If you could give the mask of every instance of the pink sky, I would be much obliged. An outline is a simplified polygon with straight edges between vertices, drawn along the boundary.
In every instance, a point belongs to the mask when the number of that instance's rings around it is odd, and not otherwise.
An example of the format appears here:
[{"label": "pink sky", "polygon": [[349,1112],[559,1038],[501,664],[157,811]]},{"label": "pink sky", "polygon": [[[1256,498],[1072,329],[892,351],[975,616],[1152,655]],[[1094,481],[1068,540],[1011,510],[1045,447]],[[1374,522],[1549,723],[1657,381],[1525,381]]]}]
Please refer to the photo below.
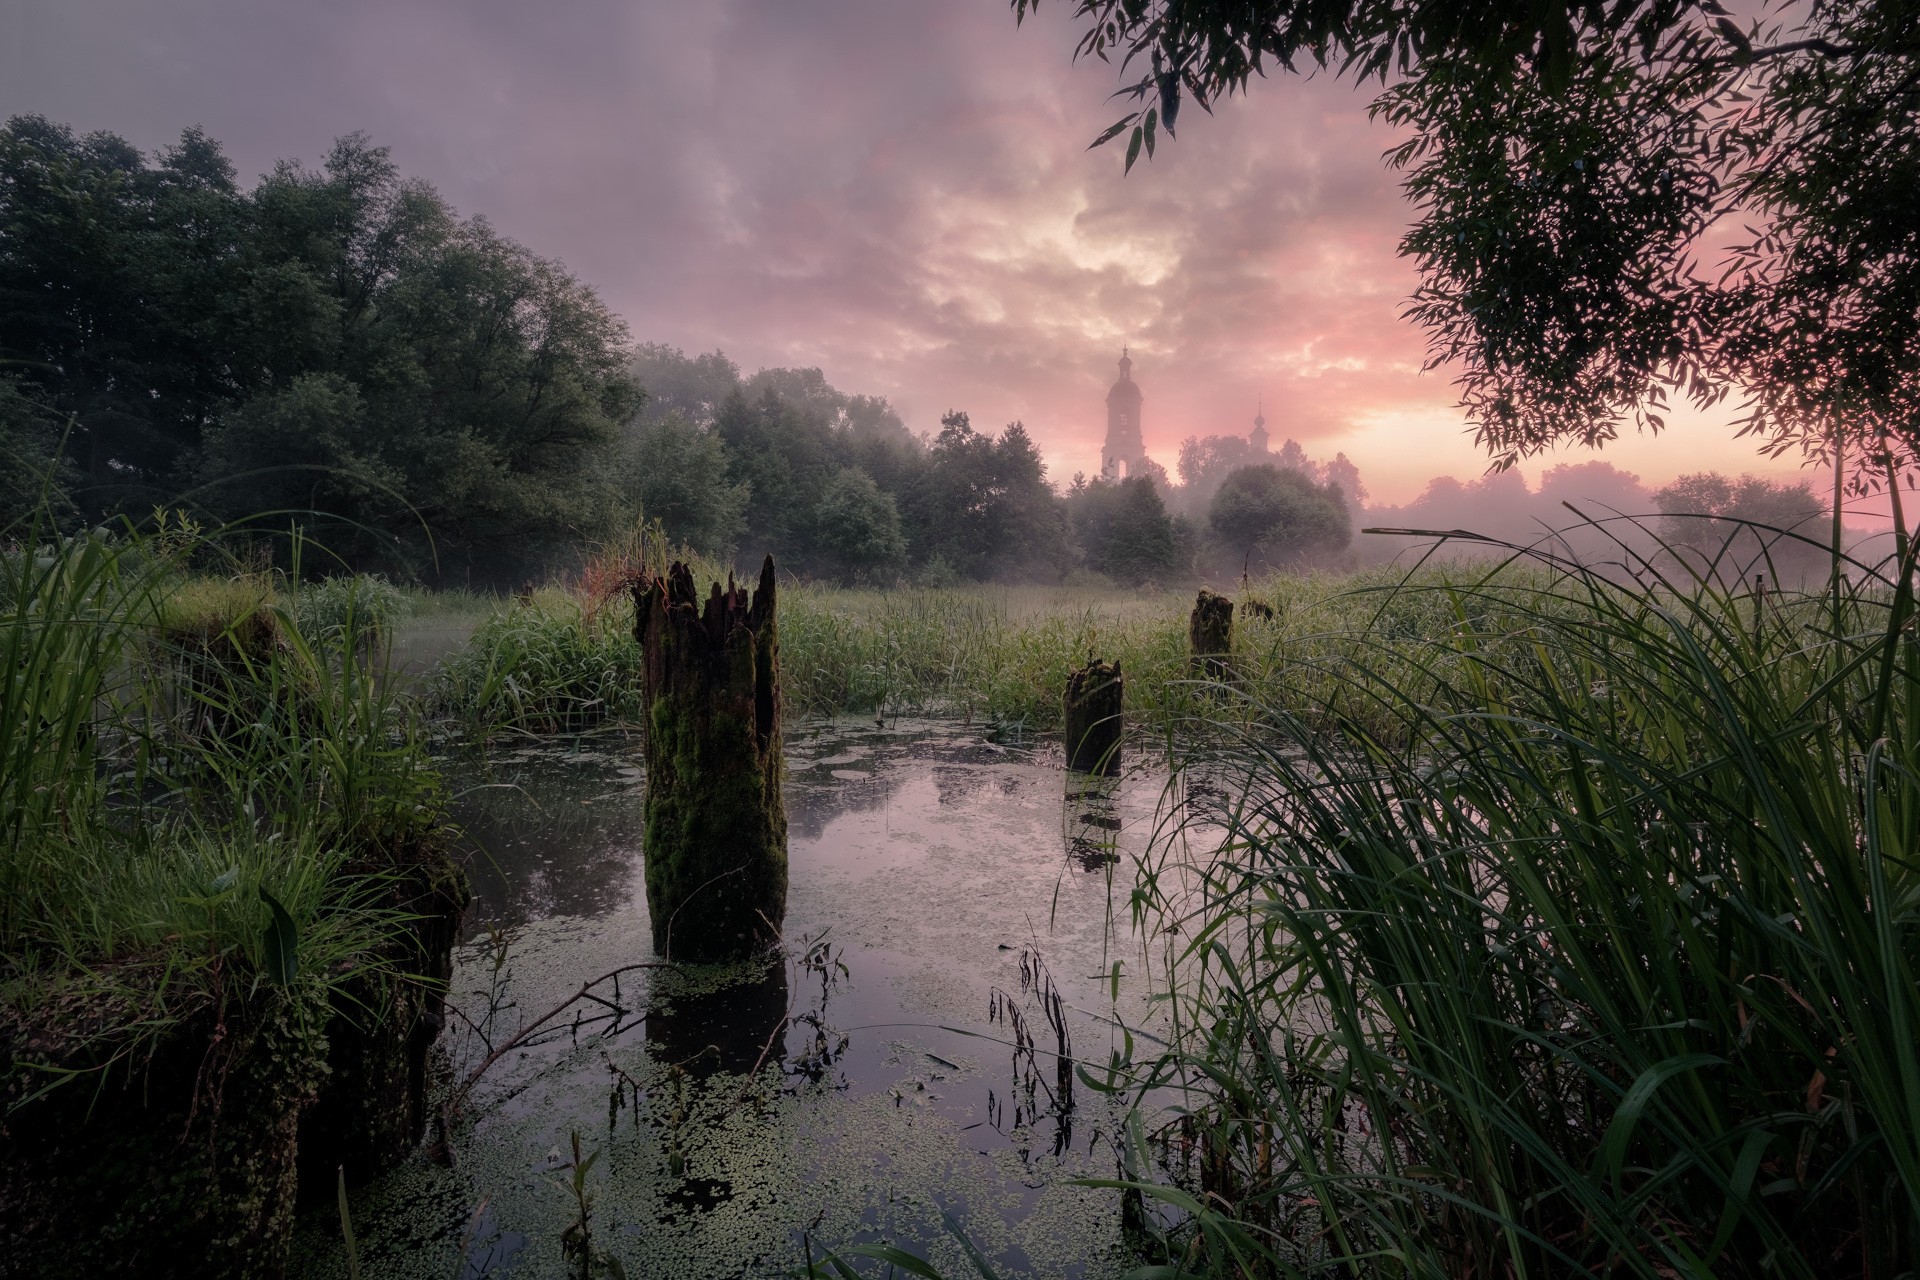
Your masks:
[{"label": "pink sky", "polygon": [[[1423,335],[1398,317],[1415,275],[1394,249],[1409,214],[1379,156],[1393,139],[1366,118],[1367,94],[1328,79],[1275,78],[1208,118],[1190,109],[1179,140],[1123,178],[1119,148],[1084,149],[1121,108],[1106,101],[1116,76],[1102,63],[1071,65],[1066,3],[1051,4],[1019,31],[1004,0],[658,3],[635,0],[347,0],[325,5],[232,0],[13,0],[10,39],[0,43],[0,115],[36,110],[81,129],[110,128],[151,149],[197,123],[224,142],[244,175],[289,155],[317,161],[333,135],[364,128],[409,172],[594,285],[641,339],[726,352],[742,365],[817,365],[841,389],[889,395],[915,430],[934,429],[942,410],[965,408],[979,426],[1024,419],[1059,479],[1097,466],[1106,392],[1122,343],[1132,346],[1149,450],[1171,468],[1182,436],[1246,430],[1261,401],[1276,441],[1294,436],[1317,458],[1346,451],[1378,501],[1406,501],[1436,475],[1481,472],[1444,370],[1422,375]],[[1629,438],[1599,455],[1657,485],[1693,469],[1799,474],[1732,438],[1727,414],[1714,421],[1685,415],[1659,439]]]}]

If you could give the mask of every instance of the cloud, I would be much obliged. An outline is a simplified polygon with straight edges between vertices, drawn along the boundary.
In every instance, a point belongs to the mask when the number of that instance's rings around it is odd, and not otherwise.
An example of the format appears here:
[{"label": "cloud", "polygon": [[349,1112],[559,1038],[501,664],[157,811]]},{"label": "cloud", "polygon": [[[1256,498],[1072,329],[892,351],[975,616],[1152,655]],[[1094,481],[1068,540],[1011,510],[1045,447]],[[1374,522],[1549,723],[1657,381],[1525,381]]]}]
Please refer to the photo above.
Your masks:
[{"label": "cloud", "polygon": [[[1379,158],[1392,136],[1365,118],[1366,95],[1329,78],[1276,77],[1208,117],[1190,108],[1178,139],[1123,178],[1117,145],[1089,153],[1085,143],[1120,112],[1111,66],[1073,62],[1069,5],[1046,6],[1020,30],[999,0],[845,0],[832,4],[739,0],[700,3],[345,0],[324,6],[237,0],[27,0],[10,52],[0,53],[0,112],[37,111],[155,148],[196,122],[224,141],[243,172],[261,172],[282,156],[318,157],[335,134],[366,128],[409,171],[595,286],[640,337],[698,350],[720,347],[742,365],[819,364],[837,386],[892,396],[916,429],[931,429],[945,408],[966,408],[981,425],[1024,419],[1060,477],[1096,465],[1106,394],[1122,343],[1134,349],[1148,449],[1170,464],[1182,436],[1244,430],[1261,402],[1277,438],[1297,437],[1318,455],[1346,449],[1381,496],[1413,496],[1436,470],[1479,471],[1444,374],[1420,375],[1423,337],[1398,317],[1415,277],[1393,250],[1410,215]],[[1700,438],[1748,470],[1752,453],[1711,425]],[[1701,465],[1693,454],[1671,466],[1632,464],[1656,477]]]}]

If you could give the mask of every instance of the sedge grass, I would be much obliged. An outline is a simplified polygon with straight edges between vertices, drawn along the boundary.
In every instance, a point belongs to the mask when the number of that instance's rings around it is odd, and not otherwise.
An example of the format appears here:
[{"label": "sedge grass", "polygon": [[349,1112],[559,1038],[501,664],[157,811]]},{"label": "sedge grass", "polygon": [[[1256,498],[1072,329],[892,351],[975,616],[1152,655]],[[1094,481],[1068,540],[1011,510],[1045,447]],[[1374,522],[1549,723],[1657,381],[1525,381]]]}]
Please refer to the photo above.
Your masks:
[{"label": "sedge grass", "polygon": [[386,869],[431,845],[442,821],[439,789],[409,711],[380,664],[362,659],[351,619],[315,638],[304,634],[283,593],[256,575],[216,578],[184,572],[185,555],[216,556],[204,542],[182,549],[123,529],[42,542],[31,538],[0,558],[0,733],[0,1019],[13,1069],[60,1079],[59,1062],[27,1061],[22,1027],[51,1028],[67,1056],[103,1065],[82,1040],[116,1045],[104,1062],[126,1062],[208,997],[253,999],[294,982],[327,988],[340,974],[379,965],[384,939],[405,922],[370,906]]},{"label": "sedge grass", "polygon": [[1239,782],[1201,814],[1218,852],[1184,867],[1171,851],[1142,865],[1142,934],[1184,940],[1165,978],[1172,1035],[1161,1053],[1116,1072],[1180,1098],[1158,1183],[1133,1167],[1144,1191],[1232,1218],[1239,1234],[1196,1231],[1161,1243],[1164,1261],[1193,1273],[1415,1276],[1893,1276],[1912,1272],[1920,1239],[1920,880],[1920,679],[1905,570],[1810,597],[1747,593],[1645,570],[1646,586],[1551,562],[1531,594],[1504,578],[1396,588],[1453,622],[1417,643],[1381,637],[1393,660],[1308,664],[1294,688],[1321,691],[1307,703],[1244,686],[1237,731],[1200,738],[1187,767]]}]

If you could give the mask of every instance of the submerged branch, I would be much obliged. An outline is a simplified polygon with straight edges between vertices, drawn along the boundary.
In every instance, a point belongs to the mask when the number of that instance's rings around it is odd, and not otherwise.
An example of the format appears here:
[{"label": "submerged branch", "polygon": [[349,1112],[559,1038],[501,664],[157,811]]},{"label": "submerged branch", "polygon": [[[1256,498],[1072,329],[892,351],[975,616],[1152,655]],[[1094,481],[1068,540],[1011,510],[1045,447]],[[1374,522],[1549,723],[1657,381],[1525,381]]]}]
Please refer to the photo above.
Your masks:
[{"label": "submerged branch", "polygon": [[458,1088],[453,1099],[452,1110],[457,1113],[480,1078],[490,1067],[508,1052],[523,1045],[540,1029],[583,1000],[594,1000],[603,1004],[609,1003],[591,994],[594,988],[623,974],[639,970],[678,969],[679,965],[669,961],[635,962],[622,966],[584,983],[578,990],[544,1014],[525,1025],[516,1033],[490,1052],[468,1075]]}]

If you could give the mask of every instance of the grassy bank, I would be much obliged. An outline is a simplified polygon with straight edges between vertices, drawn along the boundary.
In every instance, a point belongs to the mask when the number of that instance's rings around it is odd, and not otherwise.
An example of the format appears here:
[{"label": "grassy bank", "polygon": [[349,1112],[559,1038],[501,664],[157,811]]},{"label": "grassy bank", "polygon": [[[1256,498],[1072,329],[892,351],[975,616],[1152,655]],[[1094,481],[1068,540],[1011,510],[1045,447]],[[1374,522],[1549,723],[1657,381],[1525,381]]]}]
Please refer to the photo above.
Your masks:
[{"label": "grassy bank", "polygon": [[1187,940],[1166,980],[1177,1032],[1162,1053],[1119,1065],[1113,1082],[1174,1089],[1187,1113],[1128,1159],[1129,1175],[1196,1213],[1158,1251],[1202,1274],[1780,1276],[1908,1274],[1920,1243],[1920,894],[1920,684],[1909,594],[1878,578],[1826,597],[1730,594],[1681,580],[1631,590],[1577,571],[1551,579],[1533,608],[1504,589],[1406,587],[1458,622],[1394,650],[1409,666],[1352,664],[1335,695],[1306,705],[1248,690],[1242,730],[1191,757],[1215,791],[1196,788],[1193,820],[1207,830],[1199,891],[1172,857],[1142,865],[1142,933]]},{"label": "grassy bank", "polygon": [[437,850],[442,798],[409,708],[369,652],[377,639],[379,605],[364,590],[341,588],[315,602],[259,576],[188,569],[218,559],[204,541],[93,533],[50,543],[31,539],[0,556],[0,1055],[6,1112],[0,1163],[0,1237],[21,1264],[168,1274],[195,1248],[219,1248],[229,1269],[272,1274],[292,1211],[294,1127],[325,1081],[328,1039],[381,1023],[419,969],[405,944],[415,926],[396,884]]},{"label": "grassy bank", "polygon": [[[1192,594],[1141,594],[1084,588],[983,586],[862,592],[798,583],[783,587],[780,626],[783,693],[790,716],[940,714],[1047,729],[1057,728],[1067,674],[1092,654],[1122,663],[1129,715],[1137,725],[1163,732],[1207,709],[1215,717],[1232,713],[1192,676],[1186,635]],[[469,645],[443,664],[431,694],[436,710],[483,730],[563,731],[638,718],[640,651],[632,638],[631,604],[620,591],[599,595],[574,587],[554,586],[497,607],[476,629]],[[1444,601],[1433,593],[1395,592],[1406,571],[1383,570],[1362,574],[1275,578],[1252,584],[1236,596],[1263,611],[1242,610],[1235,626],[1235,672],[1244,685],[1308,704],[1337,686],[1343,665],[1397,661],[1380,640],[1412,640],[1456,625]],[[1427,587],[1481,580],[1472,569],[1432,568],[1415,575]],[[1531,595],[1527,572],[1506,573],[1501,590]]]}]

